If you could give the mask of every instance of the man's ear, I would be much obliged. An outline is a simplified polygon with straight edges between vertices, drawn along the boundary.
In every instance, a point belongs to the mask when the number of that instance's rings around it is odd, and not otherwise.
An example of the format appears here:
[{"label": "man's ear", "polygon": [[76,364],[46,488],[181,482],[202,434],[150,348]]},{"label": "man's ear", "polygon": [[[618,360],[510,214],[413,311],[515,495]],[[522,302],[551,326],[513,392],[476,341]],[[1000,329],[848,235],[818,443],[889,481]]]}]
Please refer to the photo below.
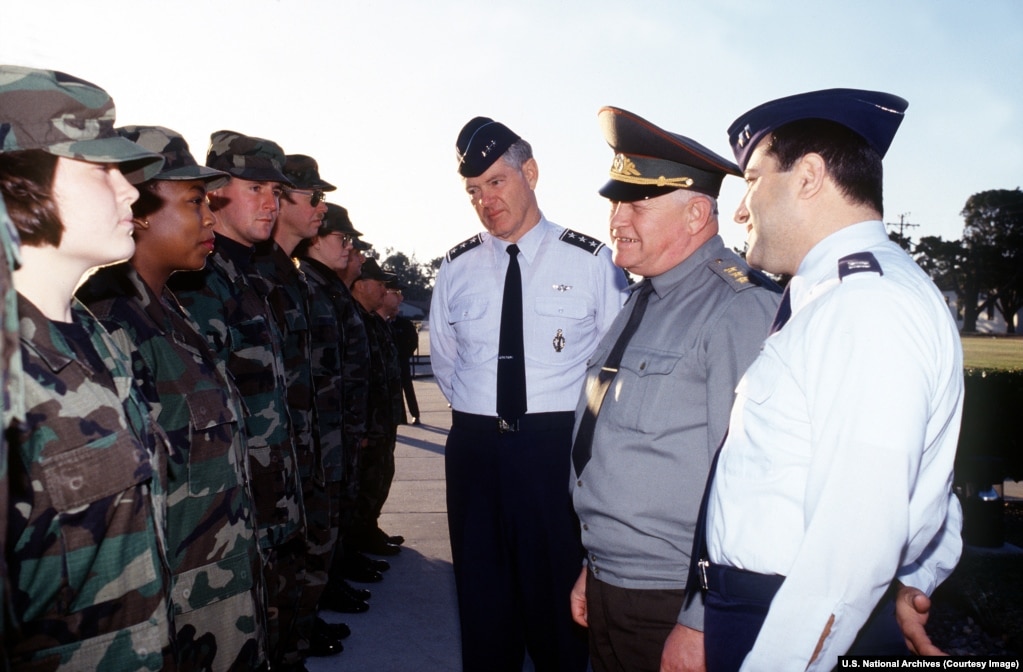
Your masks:
[{"label": "man's ear", "polygon": [[535,189],[538,179],[539,174],[538,165],[534,158],[531,158],[522,164],[522,172],[526,179],[531,189]]},{"label": "man's ear", "polygon": [[823,157],[819,154],[811,152],[804,155],[799,159],[793,169],[796,173],[798,188],[798,195],[802,198],[809,198],[815,196],[824,186],[827,175],[827,165]]},{"label": "man's ear", "polygon": [[691,236],[695,236],[705,229],[713,217],[713,207],[710,199],[703,197],[693,197],[685,206],[686,219],[685,217],[687,231]]}]

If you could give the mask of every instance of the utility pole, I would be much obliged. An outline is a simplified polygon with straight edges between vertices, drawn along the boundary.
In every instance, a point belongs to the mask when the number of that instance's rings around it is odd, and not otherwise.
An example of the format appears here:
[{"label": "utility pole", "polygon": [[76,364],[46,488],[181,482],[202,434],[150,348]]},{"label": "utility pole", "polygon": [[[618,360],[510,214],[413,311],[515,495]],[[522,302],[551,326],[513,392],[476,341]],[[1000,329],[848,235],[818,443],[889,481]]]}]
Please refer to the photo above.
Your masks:
[{"label": "utility pole", "polygon": [[892,227],[898,227],[898,234],[900,238],[904,238],[904,229],[909,228],[914,228],[919,227],[919,224],[910,223],[904,220],[912,213],[906,213],[899,214],[899,223],[886,223],[887,226]]}]

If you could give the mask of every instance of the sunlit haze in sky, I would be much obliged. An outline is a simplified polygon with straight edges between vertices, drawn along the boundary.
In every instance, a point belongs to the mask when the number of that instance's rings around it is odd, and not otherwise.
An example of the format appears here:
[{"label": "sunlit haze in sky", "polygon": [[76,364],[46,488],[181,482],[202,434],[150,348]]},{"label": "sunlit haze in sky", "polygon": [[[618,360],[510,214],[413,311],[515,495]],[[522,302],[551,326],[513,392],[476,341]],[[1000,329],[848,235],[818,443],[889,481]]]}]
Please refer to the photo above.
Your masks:
[{"label": "sunlit haze in sky", "polygon": [[[340,187],[329,199],[348,207],[354,224],[381,253],[390,247],[427,262],[481,229],[455,170],[454,141],[462,125],[475,115],[495,117],[532,143],[540,168],[539,203],[548,219],[607,241],[608,205],[595,191],[606,179],[613,155],[598,130],[597,110],[606,104],[624,108],[731,158],[725,129],[743,111],[771,99],[815,89],[846,87],[886,90],[909,100],[907,115],[886,159],[885,221],[920,225],[904,231],[915,240],[926,235],[960,238],[965,199],[981,190],[1020,187],[1023,175],[1023,1],[863,0],[858,2],[737,0],[589,1],[335,0],[34,0],[4,0],[0,62],[61,70],[103,86],[115,98],[118,124],[162,125],[181,131],[202,163],[212,130],[229,129],[274,140],[287,152],[314,155],[324,178]],[[720,197],[722,233],[727,244],[742,248],[745,233],[731,218],[744,189],[739,178],[727,178]]]}]

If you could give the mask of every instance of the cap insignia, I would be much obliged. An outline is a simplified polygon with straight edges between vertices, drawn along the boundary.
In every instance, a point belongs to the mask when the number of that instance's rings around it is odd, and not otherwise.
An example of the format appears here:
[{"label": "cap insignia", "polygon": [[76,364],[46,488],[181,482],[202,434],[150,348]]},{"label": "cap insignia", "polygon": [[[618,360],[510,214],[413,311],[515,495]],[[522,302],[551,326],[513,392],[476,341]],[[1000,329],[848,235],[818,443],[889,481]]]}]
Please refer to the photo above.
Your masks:
[{"label": "cap insignia", "polygon": [[694,182],[692,178],[684,176],[676,177],[667,177],[663,175],[656,177],[644,177],[634,161],[624,154],[619,153],[614,158],[610,172],[610,177],[614,180],[630,184],[650,186],[677,188],[690,188]]}]

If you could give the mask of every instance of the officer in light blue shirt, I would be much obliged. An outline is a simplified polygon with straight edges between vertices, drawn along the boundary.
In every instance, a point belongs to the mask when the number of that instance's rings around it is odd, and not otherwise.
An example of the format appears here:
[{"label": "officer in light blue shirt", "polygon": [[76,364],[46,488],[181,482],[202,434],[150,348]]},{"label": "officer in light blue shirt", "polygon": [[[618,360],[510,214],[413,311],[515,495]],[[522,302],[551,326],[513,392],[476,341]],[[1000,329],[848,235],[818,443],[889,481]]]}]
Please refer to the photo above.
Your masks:
[{"label": "officer in light blue shirt", "polygon": [[[464,186],[485,230],[450,250],[438,272],[430,310],[431,362],[436,379],[452,408],[452,426],[446,445],[447,508],[461,624],[464,672],[520,671],[527,651],[538,672],[582,672],[587,662],[585,633],[572,623],[567,600],[582,561],[582,549],[567,487],[574,407],[588,358],[623,304],[625,280],[601,242],[552,223],[542,216],[534,193],[539,171],[529,144],[503,124],[480,116],[465,125],[456,144]],[[518,340],[519,355],[505,354],[501,338],[503,315]],[[518,383],[499,382],[499,349],[503,361],[517,365]],[[515,411],[498,411],[500,398],[515,397]],[[522,304],[519,310],[505,310],[506,287],[515,294],[507,306]],[[508,275],[514,262],[518,276]]]}]

